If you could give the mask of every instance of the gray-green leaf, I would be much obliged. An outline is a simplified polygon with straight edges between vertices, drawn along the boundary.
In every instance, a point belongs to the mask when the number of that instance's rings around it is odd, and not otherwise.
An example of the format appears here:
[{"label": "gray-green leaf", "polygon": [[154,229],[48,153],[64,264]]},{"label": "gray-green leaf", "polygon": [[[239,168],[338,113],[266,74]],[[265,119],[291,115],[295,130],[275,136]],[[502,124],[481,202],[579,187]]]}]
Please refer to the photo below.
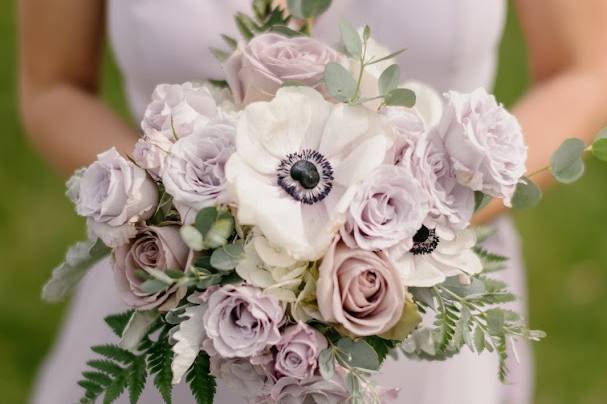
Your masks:
[{"label": "gray-green leaf", "polygon": [[524,176],[518,184],[512,199],[512,207],[516,209],[524,209],[531,208],[537,206],[542,198],[542,192],[540,189],[533,181]]},{"label": "gray-green leaf", "polygon": [[373,370],[377,370],[380,366],[379,359],[376,352],[369,344],[362,340],[356,341],[346,337],[343,337],[338,341],[337,346],[338,350],[340,351],[338,355],[340,360],[342,360],[351,367]]},{"label": "gray-green leaf", "polygon": [[396,88],[391,91],[385,95],[384,101],[386,105],[393,106],[401,106],[411,108],[415,105],[416,101],[416,95],[414,91],[409,89],[400,88]]},{"label": "gray-green leaf", "polygon": [[233,270],[238,264],[243,255],[243,248],[242,243],[233,243],[235,244],[230,244],[218,249],[214,250],[211,256],[210,260],[210,264],[215,268],[219,270],[226,271]]},{"label": "gray-green leaf", "polygon": [[324,80],[331,95],[341,102],[345,102],[349,100],[353,97],[356,90],[356,83],[349,71],[345,69],[342,65],[333,62],[326,65],[324,73]]},{"label": "gray-green leaf", "polygon": [[551,171],[556,180],[562,183],[568,184],[577,181],[583,174],[585,170],[585,166],[582,159],[582,155],[586,146],[583,141],[579,139],[572,138],[564,141],[551,158]]},{"label": "gray-green leaf", "polygon": [[379,78],[378,83],[379,94],[384,95],[397,88],[399,84],[400,80],[400,67],[396,64],[392,64],[383,71]]},{"label": "gray-green leaf", "polygon": [[322,377],[326,380],[330,380],[333,378],[335,371],[335,358],[334,353],[332,348],[327,348],[320,353],[318,361],[320,373]]},{"label": "gray-green leaf", "polygon": [[327,10],[331,4],[331,0],[288,0],[287,5],[289,13],[296,18],[303,19],[311,18],[319,16]]},{"label": "gray-green leaf", "polygon": [[[607,137],[600,137],[593,142],[592,148],[592,152],[595,157],[603,161],[607,161]],[[607,133],[604,135],[607,136]]]},{"label": "gray-green leaf", "polygon": [[342,41],[349,55],[356,59],[360,59],[362,55],[362,41],[360,36],[354,27],[347,21],[343,20],[340,24],[340,28]]}]

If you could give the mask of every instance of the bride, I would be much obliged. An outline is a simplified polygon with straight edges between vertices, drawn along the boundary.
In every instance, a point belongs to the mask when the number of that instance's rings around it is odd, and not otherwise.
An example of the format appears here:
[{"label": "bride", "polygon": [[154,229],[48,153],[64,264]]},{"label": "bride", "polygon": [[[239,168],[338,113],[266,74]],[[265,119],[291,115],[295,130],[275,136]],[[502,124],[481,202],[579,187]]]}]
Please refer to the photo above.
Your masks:
[{"label": "bride", "polygon": [[[35,144],[54,167],[64,174],[91,162],[97,153],[113,145],[126,154],[137,140],[137,127],[118,118],[97,98],[104,36],[106,29],[123,77],[132,115],[139,120],[156,84],[222,77],[220,67],[207,49],[221,46],[220,33],[238,36],[231,17],[238,11],[249,11],[250,0],[195,1],[191,0],[56,0],[52,2],[20,0],[21,81],[21,104],[25,124]],[[607,102],[607,60],[603,53],[602,30],[607,22],[607,5],[601,0],[574,2],[566,0],[516,1],[527,42],[535,85],[514,109],[526,133],[529,152],[528,170],[533,171],[548,162],[550,152],[569,136],[595,133],[606,121],[604,106]],[[338,40],[338,21],[344,17],[355,25],[370,24],[377,40],[391,49],[409,48],[398,60],[408,78],[428,83],[440,91],[451,89],[468,92],[478,87],[492,88],[498,47],[505,17],[506,0],[400,0],[334,0],[330,10],[315,22],[314,34],[332,44]],[[449,362],[388,361],[378,379],[383,386],[401,388],[401,402],[486,404],[531,402],[530,356],[526,346],[518,346],[520,363],[511,365],[510,385],[499,384],[494,356],[464,352]],[[112,339],[102,320],[105,315],[125,310],[113,285],[112,274],[106,261],[92,268],[76,293],[55,346],[42,370],[31,402],[38,404],[65,404],[77,401],[81,392],[75,383],[91,353],[89,347]],[[491,241],[493,250],[513,258],[503,275],[521,297],[526,295],[516,233],[509,219],[501,216],[501,208],[497,203],[485,209],[476,221],[493,220],[499,232]],[[240,403],[236,395],[219,383],[216,403]],[[180,384],[174,392],[175,403],[192,402],[187,388]],[[145,404],[162,402],[160,396],[149,385],[140,401]],[[117,402],[127,403],[126,396]],[[546,185],[548,177],[539,180]]]}]

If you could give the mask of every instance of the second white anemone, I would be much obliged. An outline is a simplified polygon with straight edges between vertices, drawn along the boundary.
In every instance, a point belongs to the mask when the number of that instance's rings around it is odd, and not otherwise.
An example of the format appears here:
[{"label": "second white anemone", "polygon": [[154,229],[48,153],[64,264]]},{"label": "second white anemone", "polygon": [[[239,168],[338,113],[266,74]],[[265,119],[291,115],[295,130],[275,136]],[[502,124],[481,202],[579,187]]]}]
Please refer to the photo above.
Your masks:
[{"label": "second white anemone", "polygon": [[363,107],[329,103],[316,90],[306,87],[286,87],[279,90],[272,101],[252,103],[245,108],[239,121],[236,138],[236,150],[226,165],[227,180],[238,208],[238,219],[241,224],[257,226],[272,244],[282,248],[296,259],[315,260],[322,257],[343,220],[343,214],[351,199],[356,185],[383,161],[392,141],[384,129],[382,121],[376,113]]}]

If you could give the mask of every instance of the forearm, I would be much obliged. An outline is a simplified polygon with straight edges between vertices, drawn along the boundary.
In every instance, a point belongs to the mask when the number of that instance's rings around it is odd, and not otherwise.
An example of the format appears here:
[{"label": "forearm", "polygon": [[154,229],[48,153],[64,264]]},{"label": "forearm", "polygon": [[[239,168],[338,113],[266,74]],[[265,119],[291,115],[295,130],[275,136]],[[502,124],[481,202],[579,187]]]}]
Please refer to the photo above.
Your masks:
[{"label": "forearm", "polygon": [[75,169],[91,163],[97,154],[113,146],[125,155],[130,152],[137,139],[137,132],[107,107],[96,95],[70,85],[56,84],[46,89],[33,92],[25,88],[22,104],[22,112],[27,131],[34,144],[54,168],[63,174],[68,175]]},{"label": "forearm", "polygon": [[[576,137],[582,139],[589,143],[600,129],[607,121],[607,114],[604,107],[607,103],[607,94],[604,80],[600,71],[595,72],[580,68],[573,68],[557,74],[551,78],[537,84],[514,106],[513,111],[521,123],[528,147],[528,172],[533,172],[548,165],[552,154],[566,138]],[[494,201],[474,217],[475,224],[487,222],[507,210],[500,201]],[[544,189],[554,181],[548,171],[533,177],[534,182],[538,183]]]}]

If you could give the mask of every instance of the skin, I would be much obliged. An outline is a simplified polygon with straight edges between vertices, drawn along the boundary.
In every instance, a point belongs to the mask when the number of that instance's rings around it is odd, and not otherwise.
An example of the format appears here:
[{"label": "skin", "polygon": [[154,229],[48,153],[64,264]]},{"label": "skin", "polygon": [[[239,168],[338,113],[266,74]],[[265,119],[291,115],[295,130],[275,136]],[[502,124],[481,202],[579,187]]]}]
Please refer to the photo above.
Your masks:
[{"label": "skin", "polygon": [[[57,171],[67,175],[77,168],[90,164],[99,152],[113,146],[125,155],[130,152],[138,136],[136,130],[118,117],[98,98],[103,44],[104,0],[55,0],[51,2],[19,0],[20,104],[24,124],[33,144]],[[517,0],[516,5],[529,51],[530,67],[534,84],[513,109],[523,128],[529,148],[528,171],[532,172],[546,166],[552,153],[568,137],[578,137],[589,143],[600,128],[607,123],[607,64],[607,54],[604,50],[603,28],[607,23],[607,2],[600,0],[573,1],[569,0]],[[474,222],[487,222],[505,210],[501,202],[495,201],[476,215]],[[532,178],[544,188],[552,182],[550,174],[544,173]]]}]

